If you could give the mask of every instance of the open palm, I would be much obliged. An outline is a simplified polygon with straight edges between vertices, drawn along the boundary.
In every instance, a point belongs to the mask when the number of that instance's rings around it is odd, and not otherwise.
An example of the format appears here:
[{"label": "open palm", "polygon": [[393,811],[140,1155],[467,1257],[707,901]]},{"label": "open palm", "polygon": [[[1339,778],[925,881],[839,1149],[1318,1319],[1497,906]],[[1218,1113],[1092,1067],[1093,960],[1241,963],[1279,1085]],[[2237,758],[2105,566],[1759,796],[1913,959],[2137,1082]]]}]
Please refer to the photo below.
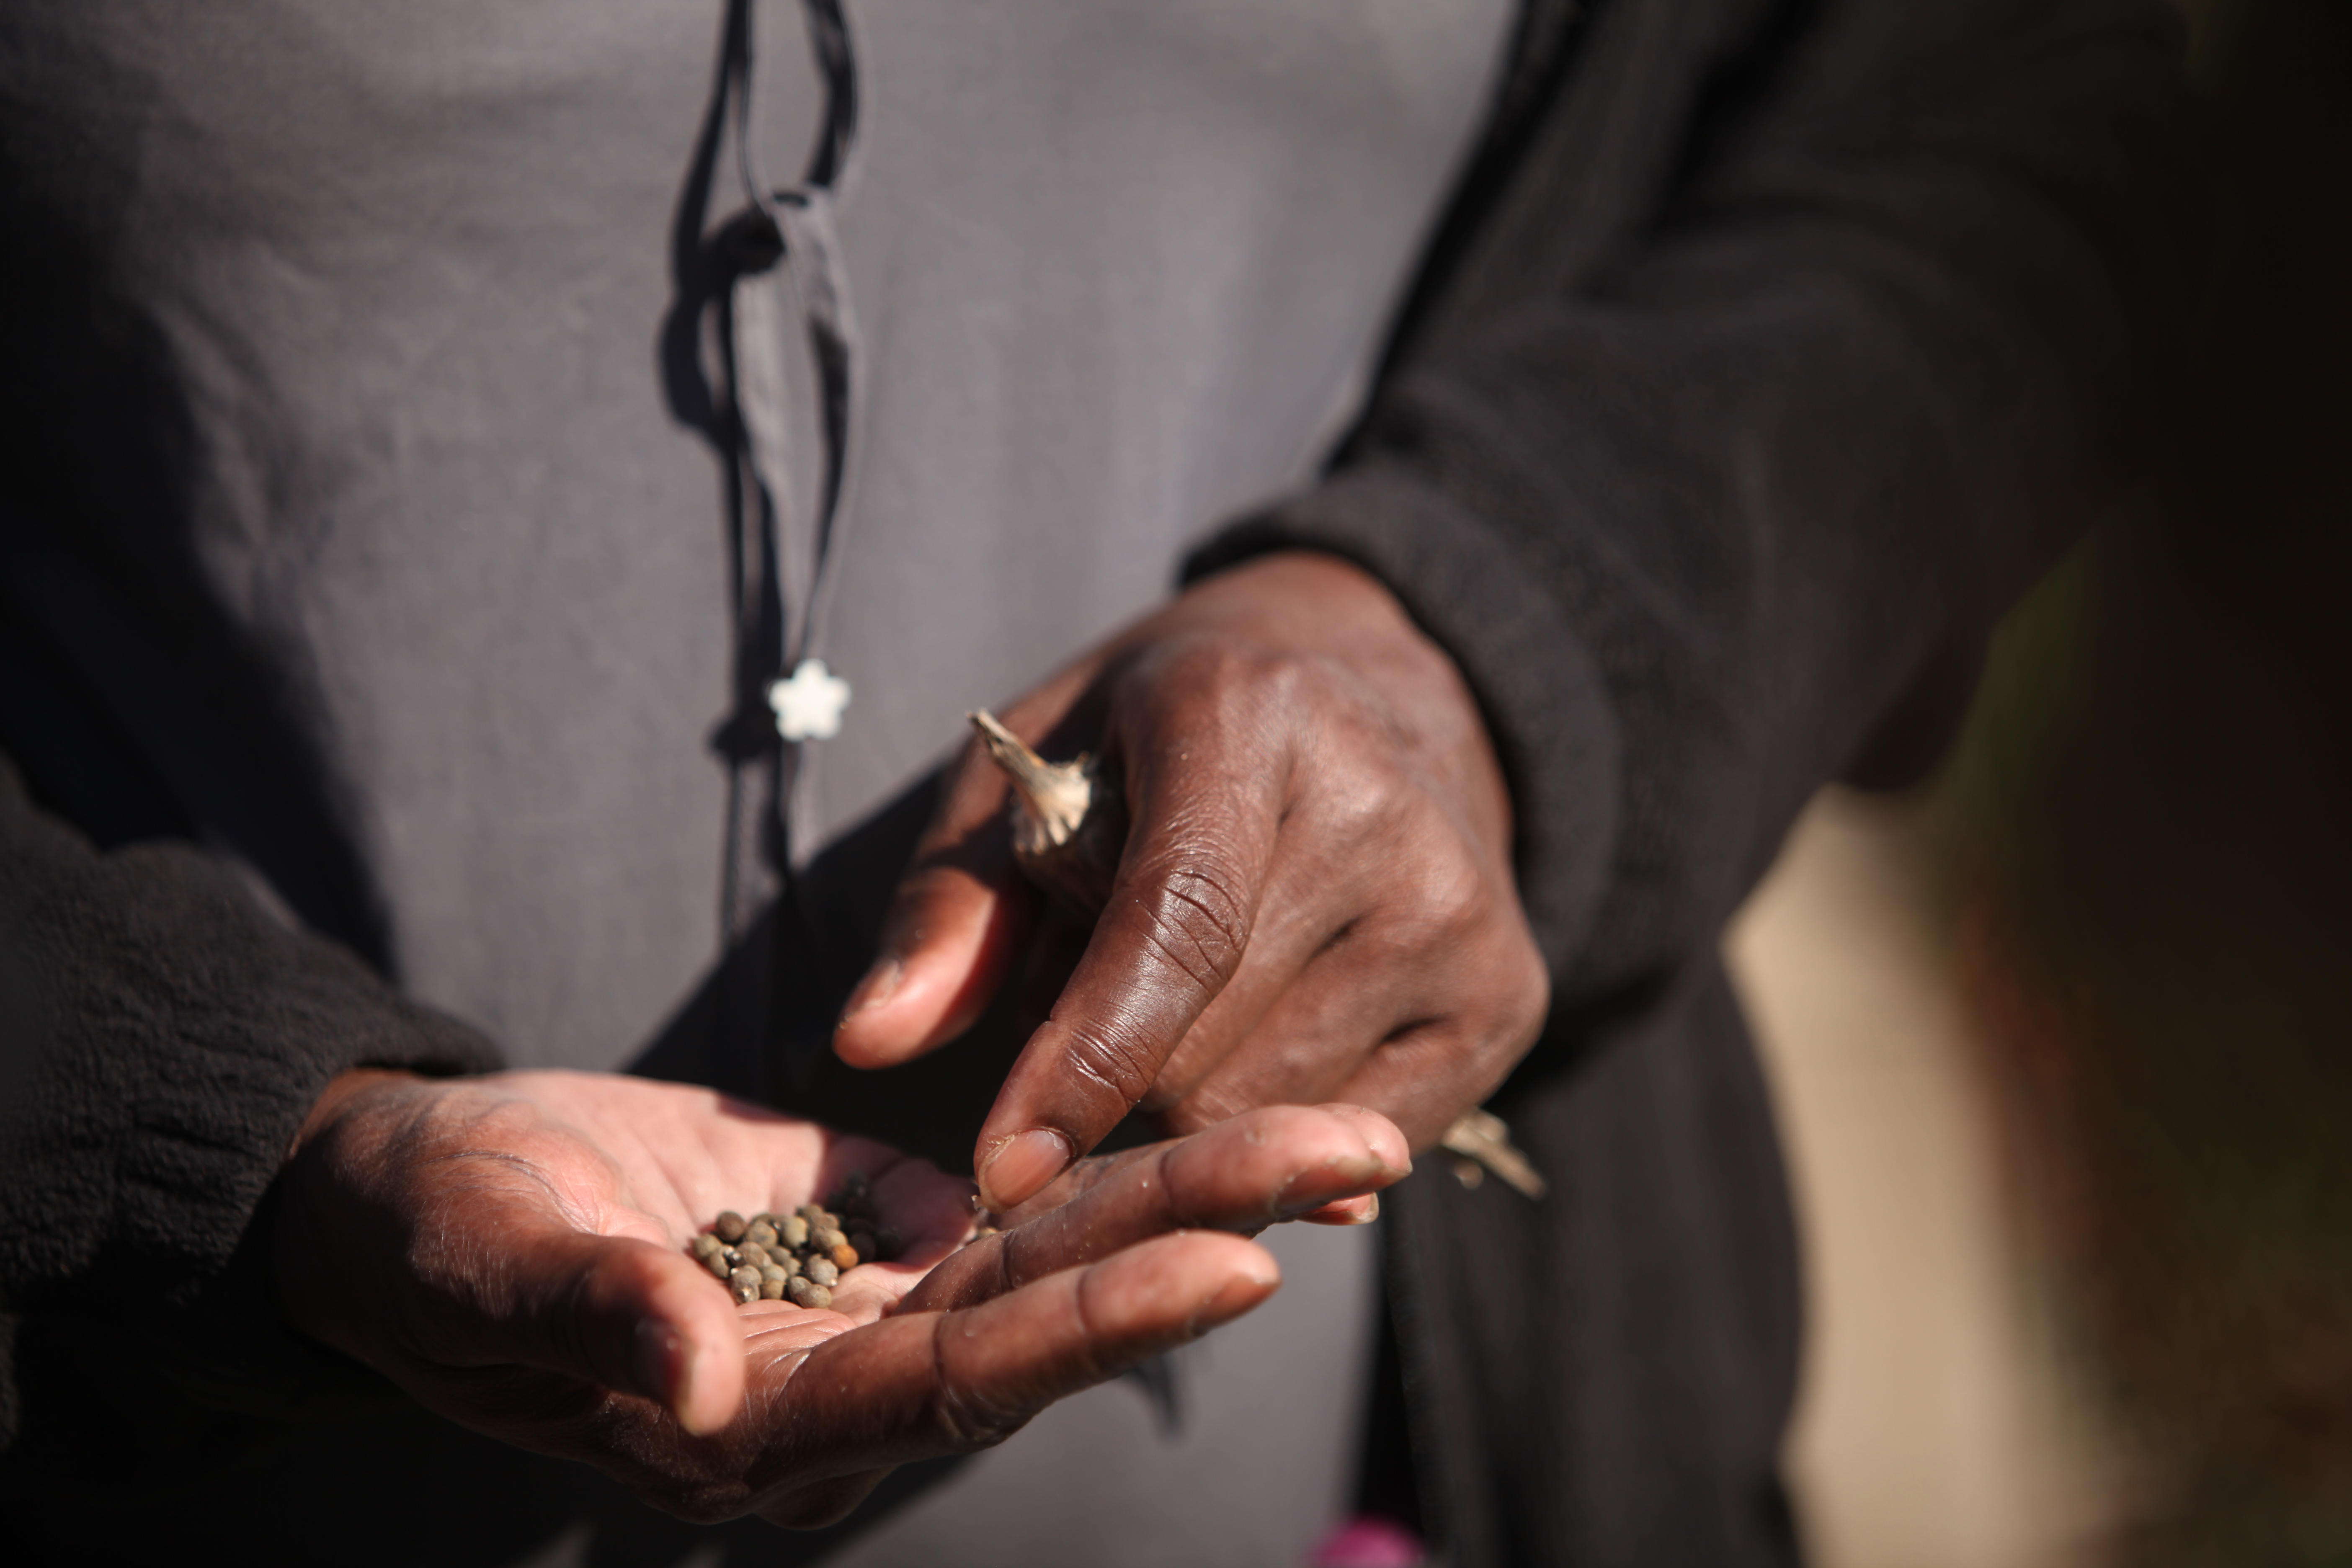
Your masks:
[{"label": "open palm", "polygon": [[[606,1074],[520,1073],[444,1083],[386,1074],[350,1080],[315,1113],[282,1178],[271,1253],[279,1301],[295,1325],[375,1367],[439,1414],[510,1442],[594,1464],[660,1507],[699,1520],[760,1512],[782,1523],[814,1526],[845,1513],[894,1464],[998,1442],[1046,1405],[1248,1310],[1278,1283],[1273,1258],[1238,1234],[1387,1184],[1405,1167],[1402,1137],[1373,1114],[1342,1107],[1264,1110],[1190,1139],[1083,1168],[1022,1212],[1022,1226],[970,1246],[972,1184],[882,1146],[697,1089]],[[906,1240],[900,1258],[849,1269],[824,1311],[769,1300],[740,1306],[683,1248],[716,1213],[821,1203],[853,1171],[869,1177],[877,1211]]]}]

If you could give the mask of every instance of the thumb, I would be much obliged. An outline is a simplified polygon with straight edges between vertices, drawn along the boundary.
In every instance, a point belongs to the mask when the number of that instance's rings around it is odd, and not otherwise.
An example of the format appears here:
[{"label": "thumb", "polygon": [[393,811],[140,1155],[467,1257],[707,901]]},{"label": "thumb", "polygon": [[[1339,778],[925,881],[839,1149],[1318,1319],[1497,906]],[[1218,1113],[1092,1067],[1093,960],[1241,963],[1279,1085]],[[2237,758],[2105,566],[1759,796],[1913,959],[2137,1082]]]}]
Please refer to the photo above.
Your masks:
[{"label": "thumb", "polygon": [[742,1324],[731,1301],[703,1268],[686,1257],[646,1241],[551,1226],[507,1238],[504,1259],[483,1293],[478,1360],[532,1367],[652,1400],[668,1409],[688,1433],[707,1436],[731,1422],[744,1400],[745,1375]]}]

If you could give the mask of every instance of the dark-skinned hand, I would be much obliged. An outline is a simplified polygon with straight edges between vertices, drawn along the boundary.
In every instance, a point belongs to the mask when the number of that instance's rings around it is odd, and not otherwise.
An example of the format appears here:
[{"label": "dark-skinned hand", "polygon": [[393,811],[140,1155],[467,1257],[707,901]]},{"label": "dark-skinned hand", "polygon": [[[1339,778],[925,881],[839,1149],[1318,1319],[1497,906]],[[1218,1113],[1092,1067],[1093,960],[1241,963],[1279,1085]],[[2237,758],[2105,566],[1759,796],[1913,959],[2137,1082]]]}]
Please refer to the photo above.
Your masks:
[{"label": "dark-skinned hand", "polygon": [[[1303,1213],[1369,1215],[1372,1194],[1408,1165],[1403,1137],[1381,1117],[1351,1106],[1273,1110],[1203,1135],[1080,1165],[1006,1220],[1011,1228],[971,1243],[973,1185],[878,1145],[693,1089],[606,1074],[531,1072],[448,1081],[364,1070],[340,1078],[316,1105],[279,1176],[269,1238],[273,1289],[289,1323],[377,1369],[429,1409],[501,1440],[593,1465],[665,1510],[706,1522],[754,1512],[801,1528],[840,1518],[897,1464],[999,1442],[1046,1405],[1247,1311],[1278,1285],[1274,1258],[1244,1237]],[[830,1311],[768,1300],[741,1306],[682,1248],[717,1213],[822,1202],[852,1170],[868,1174],[879,1215],[908,1241],[899,1261],[862,1265],[841,1276]]]},{"label": "dark-skinned hand", "polygon": [[[1000,1209],[1035,1194],[1139,1106],[1178,1131],[1202,1128],[1255,1107],[1345,1100],[1382,1110],[1422,1149],[1497,1085],[1536,1037],[1549,1002],[1549,978],[1520,905],[1510,865],[1511,806],[1488,736],[1458,670],[1374,578],[1337,558],[1299,552],[1264,556],[1209,578],[1001,710],[1007,727],[1054,758],[1096,748],[1122,782],[1131,825],[1112,894],[1072,975],[1002,1088],[974,1151],[984,1198]],[[976,744],[959,762],[884,926],[880,957],[850,1002],[835,1038],[838,1055],[856,1067],[891,1066],[943,1046],[970,1026],[1032,937],[1043,903],[1012,862],[1004,780]]]}]

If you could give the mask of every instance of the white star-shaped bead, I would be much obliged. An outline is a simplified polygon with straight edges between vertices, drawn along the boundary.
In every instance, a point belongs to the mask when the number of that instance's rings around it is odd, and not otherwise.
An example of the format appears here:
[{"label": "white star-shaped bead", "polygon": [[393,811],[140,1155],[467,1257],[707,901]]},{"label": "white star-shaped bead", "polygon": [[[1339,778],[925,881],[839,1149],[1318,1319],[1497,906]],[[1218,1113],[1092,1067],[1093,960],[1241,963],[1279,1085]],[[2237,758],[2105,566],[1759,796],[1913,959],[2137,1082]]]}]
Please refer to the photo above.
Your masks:
[{"label": "white star-shaped bead", "polygon": [[848,682],[832,674],[821,660],[805,658],[788,678],[772,682],[768,694],[780,734],[788,742],[830,739],[836,735],[851,695]]}]

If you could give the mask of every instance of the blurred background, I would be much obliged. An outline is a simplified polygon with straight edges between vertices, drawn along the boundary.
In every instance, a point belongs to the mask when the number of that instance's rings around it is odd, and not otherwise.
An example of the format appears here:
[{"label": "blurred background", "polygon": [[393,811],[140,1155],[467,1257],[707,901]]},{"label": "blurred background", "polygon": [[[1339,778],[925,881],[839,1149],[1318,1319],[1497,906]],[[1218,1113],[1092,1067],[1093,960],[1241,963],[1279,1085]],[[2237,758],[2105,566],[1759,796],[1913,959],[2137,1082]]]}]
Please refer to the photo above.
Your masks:
[{"label": "blurred background", "polygon": [[2221,270],[2194,343],[2179,423],[2147,458],[2145,493],[2092,532],[2006,625],[1958,754],[1932,786],[1902,799],[1832,793],[1817,802],[1728,939],[1781,1105],[1807,1243],[1812,1310],[1805,1387],[1789,1456],[1810,1546],[1822,1567],[2352,1564],[2352,4],[2343,0],[2202,0],[2191,9],[2192,67],[2212,121]]}]

